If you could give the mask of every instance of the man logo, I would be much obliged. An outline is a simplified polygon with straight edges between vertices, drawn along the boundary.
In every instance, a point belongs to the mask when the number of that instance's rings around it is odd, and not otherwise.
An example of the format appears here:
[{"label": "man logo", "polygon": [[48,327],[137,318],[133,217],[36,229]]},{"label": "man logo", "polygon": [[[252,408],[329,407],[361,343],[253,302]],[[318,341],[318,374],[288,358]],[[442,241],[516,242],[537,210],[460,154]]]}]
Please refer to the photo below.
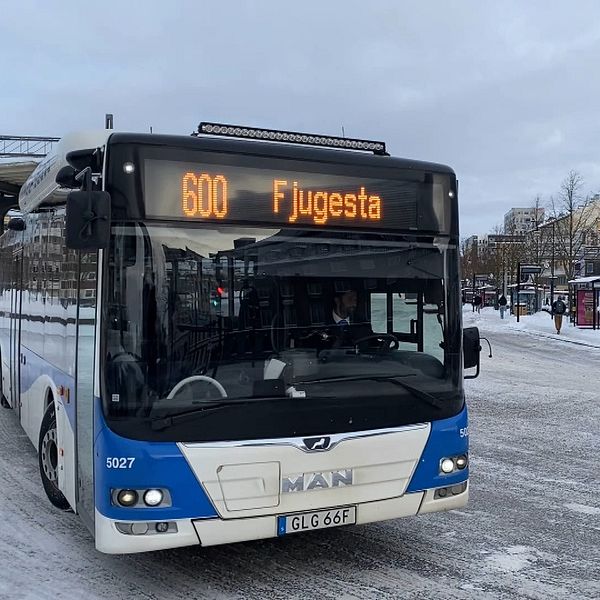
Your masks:
[{"label": "man logo", "polygon": [[311,473],[301,473],[282,477],[281,493],[290,493],[349,486],[353,485],[353,471],[351,468],[332,471],[327,471]]},{"label": "man logo", "polygon": [[306,438],[302,441],[307,450],[312,451],[323,451],[328,449],[330,444],[330,437],[317,437],[315,438]]}]

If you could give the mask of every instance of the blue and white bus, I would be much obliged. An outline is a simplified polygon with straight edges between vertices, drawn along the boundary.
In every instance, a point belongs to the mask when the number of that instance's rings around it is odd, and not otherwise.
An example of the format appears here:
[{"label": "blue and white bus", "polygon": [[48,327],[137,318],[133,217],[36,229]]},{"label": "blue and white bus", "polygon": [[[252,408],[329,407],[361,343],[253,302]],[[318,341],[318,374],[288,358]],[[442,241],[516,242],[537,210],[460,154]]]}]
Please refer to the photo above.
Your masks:
[{"label": "blue and white bus", "polygon": [[463,367],[479,367],[479,335],[475,328],[462,332],[458,248],[457,181],[447,166],[389,157],[383,143],[203,123],[195,136],[167,136],[106,132],[66,136],[20,189],[19,211],[0,240],[0,343],[3,405],[12,408],[38,452],[41,480],[52,504],[78,513],[103,553],[129,553],[199,544],[210,545],[280,536],[315,529],[371,522],[463,507],[468,499],[468,426],[463,387]]}]

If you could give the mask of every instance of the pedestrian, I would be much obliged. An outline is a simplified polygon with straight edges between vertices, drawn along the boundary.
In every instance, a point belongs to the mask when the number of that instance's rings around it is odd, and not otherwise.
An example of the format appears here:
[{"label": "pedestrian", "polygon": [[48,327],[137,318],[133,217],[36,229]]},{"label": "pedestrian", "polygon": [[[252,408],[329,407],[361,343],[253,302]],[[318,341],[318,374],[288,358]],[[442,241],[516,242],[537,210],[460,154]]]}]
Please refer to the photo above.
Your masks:
[{"label": "pedestrian", "polygon": [[482,304],[482,298],[480,295],[476,295],[473,300],[475,311],[476,309],[477,313],[480,313]]},{"label": "pedestrian", "polygon": [[501,319],[504,319],[504,314],[507,308],[507,300],[503,293],[499,298],[498,302],[500,313]]},{"label": "pedestrian", "polygon": [[557,300],[552,304],[552,313],[554,317],[554,321],[557,333],[559,335],[562,325],[563,316],[565,313],[567,308],[562,295],[559,295]]}]

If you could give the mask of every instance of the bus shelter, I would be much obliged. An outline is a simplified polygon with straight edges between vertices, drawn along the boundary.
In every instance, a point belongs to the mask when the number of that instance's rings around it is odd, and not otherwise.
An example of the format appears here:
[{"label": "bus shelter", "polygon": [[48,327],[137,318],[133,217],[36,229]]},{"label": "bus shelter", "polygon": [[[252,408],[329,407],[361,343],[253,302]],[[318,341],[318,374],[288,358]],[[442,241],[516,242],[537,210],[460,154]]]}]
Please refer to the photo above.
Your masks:
[{"label": "bus shelter", "polygon": [[575,326],[582,328],[589,328],[596,329],[600,328],[600,276],[589,276],[587,277],[577,278],[568,282],[571,293],[571,296],[574,300],[574,306]]},{"label": "bus shelter", "polygon": [[487,307],[497,306],[498,290],[495,286],[486,284],[482,286],[478,286],[474,288],[470,286],[462,288],[461,292],[463,304],[472,304],[474,297],[478,295],[482,300],[481,307]]},{"label": "bus shelter", "polygon": [[512,313],[516,315],[516,311],[519,311],[520,316],[530,315],[542,309],[544,293],[544,288],[540,286],[530,285],[525,285],[521,284],[519,291],[517,292],[518,287],[516,283],[508,286],[510,297],[510,301],[512,309]]}]

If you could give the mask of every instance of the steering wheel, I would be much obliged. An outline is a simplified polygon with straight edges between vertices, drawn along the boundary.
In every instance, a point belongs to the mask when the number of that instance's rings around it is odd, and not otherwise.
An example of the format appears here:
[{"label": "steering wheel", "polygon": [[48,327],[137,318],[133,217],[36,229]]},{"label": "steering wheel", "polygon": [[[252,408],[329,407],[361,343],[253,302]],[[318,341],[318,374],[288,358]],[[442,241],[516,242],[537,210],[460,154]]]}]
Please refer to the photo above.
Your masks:
[{"label": "steering wheel", "polygon": [[386,333],[380,334],[371,334],[355,341],[354,348],[357,353],[360,345],[375,339],[378,343],[377,350],[379,352],[395,350],[399,348],[399,340],[395,335]]},{"label": "steering wheel", "polygon": [[166,399],[172,399],[181,388],[186,385],[192,383],[196,381],[203,381],[209,383],[215,387],[216,387],[222,398],[227,398],[227,393],[225,389],[219,382],[212,378],[204,375],[194,375],[183,379],[177,383],[169,393]]}]

